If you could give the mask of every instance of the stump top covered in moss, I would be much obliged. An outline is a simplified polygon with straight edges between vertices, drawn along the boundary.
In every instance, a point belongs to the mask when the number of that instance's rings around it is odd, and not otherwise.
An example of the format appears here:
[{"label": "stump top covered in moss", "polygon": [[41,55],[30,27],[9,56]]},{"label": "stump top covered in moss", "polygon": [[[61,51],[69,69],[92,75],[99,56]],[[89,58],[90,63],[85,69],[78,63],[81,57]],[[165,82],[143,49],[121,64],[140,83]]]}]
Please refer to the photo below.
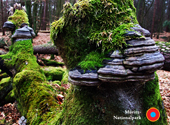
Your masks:
[{"label": "stump top covered in moss", "polygon": [[[51,37],[58,49],[59,53],[62,57],[68,69],[71,69],[69,73],[69,80],[72,84],[77,85],[95,86],[99,85],[103,82],[110,82],[114,83],[140,81],[142,82],[147,81],[154,79],[154,71],[162,67],[164,58],[158,51],[158,47],[156,46],[154,41],[149,38],[150,32],[139,25],[135,14],[135,8],[133,4],[133,0],[80,0],[72,6],[69,2],[64,4],[63,9],[63,16],[59,20],[52,23],[51,30]],[[116,55],[113,53],[116,52]]]},{"label": "stump top covered in moss", "polygon": [[[51,28],[51,38],[59,49],[59,51],[64,60],[64,61],[68,68],[74,68],[79,62],[83,61],[87,54],[93,51],[100,53],[106,53],[112,50],[118,49],[122,49],[126,44],[125,40],[125,36],[123,36],[126,32],[126,30],[133,30],[129,28],[138,23],[136,19],[135,12],[135,8],[132,0],[94,0],[80,0],[72,6],[69,2],[65,3],[63,7],[63,16],[59,20],[52,23]],[[90,65],[94,65],[92,61],[87,68],[91,68]],[[100,66],[100,62],[93,62]]]}]

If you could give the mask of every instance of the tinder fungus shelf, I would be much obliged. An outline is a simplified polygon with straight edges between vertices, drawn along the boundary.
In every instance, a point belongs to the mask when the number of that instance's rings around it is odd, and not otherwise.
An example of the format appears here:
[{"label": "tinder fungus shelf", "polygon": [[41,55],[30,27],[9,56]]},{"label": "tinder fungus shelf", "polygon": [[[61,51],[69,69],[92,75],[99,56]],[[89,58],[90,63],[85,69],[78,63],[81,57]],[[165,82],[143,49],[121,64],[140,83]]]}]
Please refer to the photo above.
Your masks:
[{"label": "tinder fungus shelf", "polygon": [[26,39],[31,39],[36,36],[35,35],[35,34],[32,28],[26,25],[25,26],[21,28],[16,30],[14,34],[13,33],[12,38],[16,41],[18,41]]},{"label": "tinder fungus shelf", "polygon": [[11,21],[6,21],[3,26],[3,28],[9,29],[10,31],[14,31],[16,27]]},{"label": "tinder fungus shelf", "polygon": [[[89,70],[89,72],[83,72],[79,69],[75,69],[70,71],[69,74],[69,80],[72,84],[76,85],[93,86],[97,86],[101,84],[105,84],[108,82],[113,83],[134,82],[145,82],[151,80],[155,78],[154,72],[162,67],[164,63],[164,58],[162,54],[158,51],[158,47],[155,44],[154,39],[153,41],[150,37],[146,37],[150,35],[149,31],[142,28],[138,25],[137,26],[139,27],[131,28],[137,31],[130,31],[125,34],[126,36],[130,36],[132,37],[127,40],[126,39],[127,46],[123,51],[117,50],[113,51],[110,55],[108,60],[104,60],[103,63],[104,67],[98,68],[98,70],[97,71]],[[140,37],[140,34],[142,37],[142,33],[145,37],[146,38],[140,38],[136,39],[131,36],[136,36]]]},{"label": "tinder fungus shelf", "polygon": [[163,55],[158,52],[158,48],[155,44],[153,40],[149,38],[145,38],[147,39],[136,40],[132,40],[126,41],[128,45],[127,49],[125,49],[123,54],[117,52],[118,50],[115,52],[110,56],[112,59],[112,61],[107,62],[105,67],[98,70],[98,78],[103,82],[110,82],[117,83],[130,81],[139,82],[137,81],[145,82],[154,79],[154,72],[162,67],[163,65],[164,58]]}]

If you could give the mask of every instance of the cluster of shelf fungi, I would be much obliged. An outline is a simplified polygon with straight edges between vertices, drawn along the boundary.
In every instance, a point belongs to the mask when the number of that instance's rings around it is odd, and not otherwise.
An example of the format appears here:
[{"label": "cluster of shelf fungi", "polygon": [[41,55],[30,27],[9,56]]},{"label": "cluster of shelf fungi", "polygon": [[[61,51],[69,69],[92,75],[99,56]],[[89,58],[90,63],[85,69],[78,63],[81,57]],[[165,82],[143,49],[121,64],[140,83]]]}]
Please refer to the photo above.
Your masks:
[{"label": "cluster of shelf fungi", "polygon": [[25,23],[21,24],[20,28],[15,30],[15,25],[11,22],[10,21],[6,21],[3,26],[3,28],[5,28],[13,32],[12,33],[15,31],[15,33],[11,36],[12,40],[13,43],[19,41],[25,40],[27,39],[31,39],[36,36],[35,35],[35,34],[32,28],[28,26],[29,25]]},{"label": "cluster of shelf fungi", "polygon": [[84,73],[82,72],[78,69],[71,70],[69,73],[69,80],[72,84],[76,85],[93,86],[97,86],[101,84],[102,83],[109,82],[113,83],[134,82],[144,82],[155,79],[154,78],[154,72],[159,69],[161,69],[164,63],[164,58],[162,54],[158,51],[158,47],[155,44],[154,40],[149,37],[150,36],[150,32],[139,25],[134,26],[136,27],[131,28],[135,30],[136,31],[130,31],[125,34],[127,36],[137,36],[139,37],[143,35],[145,36],[145,38],[131,39],[127,40],[126,42],[128,46],[127,47],[124,51],[123,53],[118,50],[116,50],[108,56],[112,59],[110,60],[104,60],[103,63],[104,67],[97,69],[99,70],[92,70]]}]

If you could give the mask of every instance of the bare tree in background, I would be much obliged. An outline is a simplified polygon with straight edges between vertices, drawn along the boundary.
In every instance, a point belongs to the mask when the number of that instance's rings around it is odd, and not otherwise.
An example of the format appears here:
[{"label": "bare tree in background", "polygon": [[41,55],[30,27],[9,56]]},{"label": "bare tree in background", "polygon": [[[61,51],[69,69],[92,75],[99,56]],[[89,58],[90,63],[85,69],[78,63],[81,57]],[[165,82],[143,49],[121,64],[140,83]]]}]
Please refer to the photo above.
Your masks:
[{"label": "bare tree in background", "polygon": [[[167,19],[165,20],[170,21],[170,0],[168,0],[167,3],[168,8],[167,9]],[[166,26],[166,32],[169,32],[170,30],[169,26]]]},{"label": "bare tree in background", "polygon": [[[3,0],[1,0],[1,15],[2,23],[2,27],[3,27],[4,22],[3,11]],[[3,35],[5,35],[5,30],[2,28],[2,36]]]},{"label": "bare tree in background", "polygon": [[151,38],[152,38],[154,27],[155,16],[157,7],[157,0],[155,0],[154,5],[154,10],[153,14],[152,23],[151,34]]}]

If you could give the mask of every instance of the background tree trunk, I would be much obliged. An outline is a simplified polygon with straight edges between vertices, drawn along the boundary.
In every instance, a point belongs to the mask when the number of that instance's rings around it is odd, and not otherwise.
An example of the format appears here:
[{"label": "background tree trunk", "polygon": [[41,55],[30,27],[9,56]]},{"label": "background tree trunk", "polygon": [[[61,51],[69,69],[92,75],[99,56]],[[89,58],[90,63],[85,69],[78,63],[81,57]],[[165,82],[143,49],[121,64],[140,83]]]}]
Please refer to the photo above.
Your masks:
[{"label": "background tree trunk", "polygon": [[[168,4],[167,15],[167,20],[170,21],[170,0],[168,0]],[[169,26],[166,26],[166,32],[169,32]]]},{"label": "background tree trunk", "polygon": [[[3,8],[3,0],[1,0],[1,15],[2,23],[2,27],[3,27],[4,21]],[[2,35],[5,35],[5,32],[4,28],[2,28]]]},{"label": "background tree trunk", "polygon": [[43,3],[44,7],[43,5],[43,13],[42,24],[41,28],[42,30],[46,30],[46,4],[47,0],[44,0]]},{"label": "background tree trunk", "polygon": [[26,4],[26,9],[29,21],[30,25],[29,23],[29,26],[32,27],[32,22],[31,9],[31,0],[26,0],[25,6]]},{"label": "background tree trunk", "polygon": [[151,38],[152,38],[154,30],[154,25],[155,17],[157,6],[157,0],[155,0],[154,5],[154,10],[153,14],[152,23],[151,34]]},{"label": "background tree trunk", "polygon": [[38,3],[36,2],[34,2],[33,11],[33,29],[35,33],[36,37],[38,32],[37,29],[37,11]]}]

